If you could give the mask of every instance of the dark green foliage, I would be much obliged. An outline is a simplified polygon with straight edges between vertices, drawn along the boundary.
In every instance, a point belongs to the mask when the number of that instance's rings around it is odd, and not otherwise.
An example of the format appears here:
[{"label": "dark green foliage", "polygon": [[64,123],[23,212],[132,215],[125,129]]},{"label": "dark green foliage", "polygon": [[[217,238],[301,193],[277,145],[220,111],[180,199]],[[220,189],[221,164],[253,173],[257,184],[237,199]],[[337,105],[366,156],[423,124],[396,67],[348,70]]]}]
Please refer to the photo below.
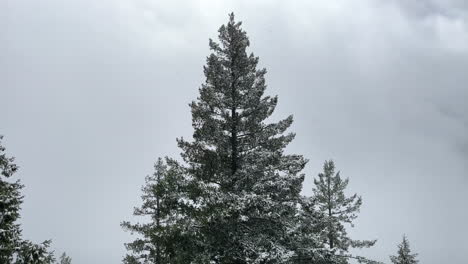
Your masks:
[{"label": "dark green foliage", "polygon": [[0,263],[29,264],[48,264],[54,261],[53,253],[48,251],[50,241],[46,241],[38,245],[27,240],[23,240],[21,236],[22,231],[19,222],[21,205],[23,201],[23,197],[20,192],[23,187],[20,181],[10,182],[9,178],[13,176],[18,169],[17,165],[14,162],[14,158],[6,156],[5,149],[1,144],[2,136],[0,136],[0,168],[1,172],[0,177]]},{"label": "dark green foliage", "polygon": [[54,263],[55,259],[53,253],[49,249],[51,241],[49,240],[45,241],[40,244],[36,244],[26,240],[20,243],[20,247],[17,253],[16,261],[11,263],[20,264],[50,264]]},{"label": "dark green foliage", "polygon": [[14,158],[6,156],[5,149],[1,144],[2,135],[0,137],[0,168],[1,172],[0,179],[0,263],[11,263],[13,260],[13,256],[21,242],[21,230],[20,226],[17,222],[20,216],[20,209],[23,197],[20,192],[23,186],[18,180],[14,182],[9,182],[7,179],[11,177],[16,172],[18,168],[14,162]]},{"label": "dark green foliage", "polygon": [[[187,258],[187,254],[191,245],[186,242],[191,240],[184,231],[186,225],[190,222],[186,215],[184,207],[180,202],[184,195],[183,184],[184,186],[183,169],[176,161],[167,158],[165,163],[160,157],[155,165],[155,174],[146,177],[146,183],[142,189],[143,193],[142,198],[143,202],[143,206],[134,209],[134,215],[139,216],[148,216],[151,221],[141,224],[133,224],[129,222],[123,222],[122,227],[128,231],[138,233],[142,237],[130,243],[126,244],[127,249],[133,252],[133,254],[127,255],[124,260],[125,263],[183,263]],[[178,262],[179,258],[182,262]]]}]

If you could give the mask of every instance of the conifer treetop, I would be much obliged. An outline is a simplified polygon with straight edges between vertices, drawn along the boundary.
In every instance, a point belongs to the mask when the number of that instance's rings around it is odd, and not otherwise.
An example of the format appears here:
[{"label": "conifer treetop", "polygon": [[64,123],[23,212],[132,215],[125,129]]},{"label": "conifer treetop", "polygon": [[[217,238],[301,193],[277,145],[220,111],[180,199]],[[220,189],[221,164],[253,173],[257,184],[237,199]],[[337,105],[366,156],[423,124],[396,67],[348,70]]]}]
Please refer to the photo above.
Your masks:
[{"label": "conifer treetop", "polygon": [[[273,113],[278,101],[277,96],[264,96],[266,87],[265,80],[266,69],[256,69],[259,59],[252,53],[248,54],[246,50],[250,43],[245,31],[241,27],[242,23],[234,21],[234,14],[230,13],[228,24],[220,26],[218,38],[219,43],[210,39],[209,45],[212,52],[208,57],[204,72],[206,79],[199,90],[200,94],[198,98],[190,104],[192,115],[193,134],[194,142],[188,142],[182,139],[178,140],[184,160],[204,174],[200,176],[225,188],[236,186],[243,189],[254,185],[250,184],[242,184],[239,179],[239,174],[247,174],[252,168],[251,164],[270,161],[270,165],[287,160],[291,164],[288,168],[288,173],[294,174],[301,171],[307,161],[298,155],[283,155],[283,149],[294,139],[294,133],[283,134],[292,123],[293,119],[292,115],[276,123],[265,123],[266,119]],[[233,177],[225,177],[221,175],[230,175]]]},{"label": "conifer treetop", "polygon": [[336,249],[342,252],[347,252],[349,248],[361,248],[373,246],[377,240],[353,240],[348,235],[344,224],[349,224],[353,228],[353,220],[355,220],[362,204],[362,198],[356,194],[349,196],[344,194],[349,182],[349,178],[342,179],[339,171],[335,173],[335,164],[333,160],[324,161],[323,172],[318,174],[318,179],[314,179],[314,189],[313,187],[314,197],[318,210],[324,214],[325,230],[323,236],[326,243],[330,249]]},{"label": "conifer treetop", "polygon": [[411,253],[410,246],[409,242],[406,235],[403,235],[403,237],[402,241],[398,246],[398,248],[397,255],[393,256],[390,256],[392,263],[397,264],[416,264],[419,262],[416,258],[418,254],[414,253],[414,254]]}]

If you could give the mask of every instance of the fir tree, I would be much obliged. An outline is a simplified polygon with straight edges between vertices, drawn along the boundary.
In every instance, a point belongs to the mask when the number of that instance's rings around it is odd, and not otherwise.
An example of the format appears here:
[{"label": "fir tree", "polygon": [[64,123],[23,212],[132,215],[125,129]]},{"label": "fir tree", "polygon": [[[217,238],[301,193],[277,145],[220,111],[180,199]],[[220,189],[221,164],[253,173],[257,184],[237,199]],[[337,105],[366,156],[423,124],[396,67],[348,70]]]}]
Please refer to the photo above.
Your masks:
[{"label": "fir tree", "polygon": [[375,240],[370,241],[368,240],[363,241],[353,240],[348,236],[344,224],[349,224],[353,227],[353,220],[356,218],[363,200],[357,194],[347,197],[344,193],[350,179],[342,179],[339,171],[335,173],[335,166],[334,162],[330,160],[325,162],[323,168],[323,172],[318,174],[318,179],[314,179],[315,186],[313,190],[317,208],[324,215],[322,239],[329,249],[340,251],[342,253],[347,252],[350,247],[355,248],[369,247],[375,244]]},{"label": "fir tree", "polygon": [[126,230],[140,234],[142,237],[130,243],[126,244],[127,249],[133,252],[125,257],[124,263],[185,263],[187,251],[185,242],[189,240],[182,234],[180,226],[185,220],[183,209],[180,205],[179,200],[183,198],[181,187],[184,181],[182,169],[176,161],[166,158],[165,163],[160,157],[154,166],[155,170],[154,174],[146,177],[146,182],[142,189],[143,193],[142,197],[143,203],[141,207],[135,208],[134,213],[135,216],[149,216],[151,221],[141,224],[133,224],[129,222],[123,222],[122,227]]},{"label": "fir tree", "polygon": [[14,158],[6,156],[5,149],[1,143],[2,137],[0,135],[0,225],[0,263],[29,264],[48,264],[54,261],[53,253],[49,251],[50,241],[48,240],[40,244],[35,244],[30,241],[22,239],[21,234],[22,230],[18,221],[20,217],[20,207],[23,201],[23,197],[21,194],[22,185],[19,180],[12,182],[8,180],[18,170],[18,166],[14,162]]},{"label": "fir tree", "polygon": [[59,264],[71,264],[72,259],[71,259],[64,251],[60,257],[60,261]]},{"label": "fir tree", "polygon": [[20,208],[23,197],[20,192],[23,187],[19,180],[12,182],[6,181],[17,171],[18,167],[14,162],[14,158],[6,156],[5,149],[1,144],[2,135],[0,138],[0,168],[1,172],[0,179],[0,263],[12,263],[14,254],[19,246],[21,241],[21,231],[20,226],[17,222],[20,216]]},{"label": "fir tree", "polygon": [[20,244],[19,250],[16,253],[16,257],[14,262],[11,263],[18,264],[51,264],[55,262],[55,258],[53,254],[49,249],[52,240],[47,240],[39,244],[36,244],[28,240],[23,240]]},{"label": "fir tree", "polygon": [[284,263],[296,254],[289,244],[292,240],[291,231],[297,224],[296,208],[301,198],[300,193],[304,176],[301,172],[307,161],[301,156],[284,154],[284,148],[295,138],[293,133],[284,134],[293,121],[292,115],[276,123],[266,123],[278,103],[277,97],[265,96],[265,69],[257,69],[258,58],[246,51],[250,43],[245,32],[231,14],[228,24],[219,28],[219,43],[209,40],[210,47],[213,52],[207,59],[207,65],[204,69],[206,81],[200,88],[200,96],[191,105],[194,141],[190,143],[180,138],[179,145],[183,151],[182,155],[188,165],[188,173],[193,177],[195,182],[193,192],[199,195],[195,198],[197,223],[200,223],[198,232],[205,243],[203,254],[216,263]]},{"label": "fir tree", "polygon": [[416,258],[418,254],[411,254],[410,246],[406,236],[404,234],[401,244],[398,245],[398,251],[396,256],[390,256],[392,263],[397,264],[416,264],[419,262]]}]

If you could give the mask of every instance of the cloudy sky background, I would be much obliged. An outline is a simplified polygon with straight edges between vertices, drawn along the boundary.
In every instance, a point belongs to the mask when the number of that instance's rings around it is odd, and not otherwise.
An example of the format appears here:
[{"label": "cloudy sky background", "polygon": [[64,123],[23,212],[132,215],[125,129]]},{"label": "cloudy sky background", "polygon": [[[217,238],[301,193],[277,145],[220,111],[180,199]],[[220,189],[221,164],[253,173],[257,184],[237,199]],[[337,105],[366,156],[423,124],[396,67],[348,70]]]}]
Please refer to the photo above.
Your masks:
[{"label": "cloudy sky background", "polygon": [[260,59],[260,66],[267,68],[268,94],[279,94],[279,104],[273,118],[281,118],[294,113],[295,122],[291,130],[298,135],[287,151],[309,157],[304,193],[311,194],[312,179],[320,171],[324,159],[333,158],[343,175],[350,178],[349,191],[361,194],[364,202],[361,213],[351,234],[359,239],[378,238],[377,246],[359,253],[389,263],[388,255],[395,253],[404,232],[423,264],[466,263],[468,227],[468,102],[468,2],[451,0],[416,1],[342,0],[298,1],[196,1],[109,0],[43,1],[5,0],[0,3],[0,128],[8,154],[16,156],[21,169],[17,176],[26,185],[22,217],[24,237],[37,242],[51,238],[56,252],[67,251],[76,264],[101,263],[119,263],[125,252],[123,243],[130,241],[131,236],[120,229],[119,222],[132,219],[132,207],[140,204],[140,189],[157,156],[178,156],[175,137],[191,137],[191,119],[188,103],[196,97],[203,79],[202,68],[209,53],[208,38],[216,38],[219,26],[226,22],[231,11],[242,21],[251,41],[251,49]]}]

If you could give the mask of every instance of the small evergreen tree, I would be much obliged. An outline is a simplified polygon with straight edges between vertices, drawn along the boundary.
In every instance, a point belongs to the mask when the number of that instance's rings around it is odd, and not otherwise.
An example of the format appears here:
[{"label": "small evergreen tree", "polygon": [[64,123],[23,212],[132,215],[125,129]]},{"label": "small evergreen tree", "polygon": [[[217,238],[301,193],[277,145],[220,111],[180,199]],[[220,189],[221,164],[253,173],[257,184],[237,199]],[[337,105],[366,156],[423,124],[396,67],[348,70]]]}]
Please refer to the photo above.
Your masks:
[{"label": "small evergreen tree", "polygon": [[71,259],[64,251],[60,257],[60,261],[59,264],[71,264],[72,259]]},{"label": "small evergreen tree", "polygon": [[[142,188],[143,193],[142,197],[143,203],[141,207],[135,208],[134,213],[135,216],[146,216],[150,218],[149,222],[141,224],[133,224],[127,221],[121,224],[123,228],[131,232],[139,233],[141,237],[130,243],[126,244],[127,249],[133,252],[125,257],[124,262],[130,264],[135,263],[184,263],[186,253],[187,254],[185,241],[188,241],[184,237],[179,227],[184,220],[184,214],[179,202],[183,195],[180,188],[184,180],[180,165],[176,161],[166,158],[165,163],[160,157],[154,166],[155,170],[154,174],[146,177],[145,185]],[[176,260],[182,260],[178,262]]]},{"label": "small evergreen tree", "polygon": [[325,162],[323,168],[323,172],[318,174],[318,179],[314,179],[315,186],[313,190],[317,208],[324,216],[322,235],[322,239],[329,249],[334,249],[343,253],[348,251],[350,247],[355,248],[369,247],[375,244],[376,240],[368,240],[362,241],[350,239],[347,233],[344,224],[349,224],[353,227],[353,220],[356,218],[363,200],[357,194],[347,197],[344,192],[350,179],[342,179],[339,171],[335,173],[335,166],[334,162],[330,160]]},{"label": "small evergreen tree", "polygon": [[406,236],[405,234],[402,241],[398,246],[398,251],[396,256],[390,256],[392,263],[397,264],[416,264],[419,262],[416,258],[418,254],[411,254],[410,246]]},{"label": "small evergreen tree", "polygon": [[23,197],[21,194],[22,185],[19,180],[12,182],[8,180],[18,170],[18,166],[14,162],[14,158],[6,156],[5,149],[1,142],[4,136],[0,136],[0,225],[0,263],[29,264],[48,264],[54,261],[53,253],[49,251],[50,241],[48,240],[40,244],[35,244],[27,240],[23,240],[21,235],[22,231],[18,221],[20,217],[20,207],[23,201]]}]

